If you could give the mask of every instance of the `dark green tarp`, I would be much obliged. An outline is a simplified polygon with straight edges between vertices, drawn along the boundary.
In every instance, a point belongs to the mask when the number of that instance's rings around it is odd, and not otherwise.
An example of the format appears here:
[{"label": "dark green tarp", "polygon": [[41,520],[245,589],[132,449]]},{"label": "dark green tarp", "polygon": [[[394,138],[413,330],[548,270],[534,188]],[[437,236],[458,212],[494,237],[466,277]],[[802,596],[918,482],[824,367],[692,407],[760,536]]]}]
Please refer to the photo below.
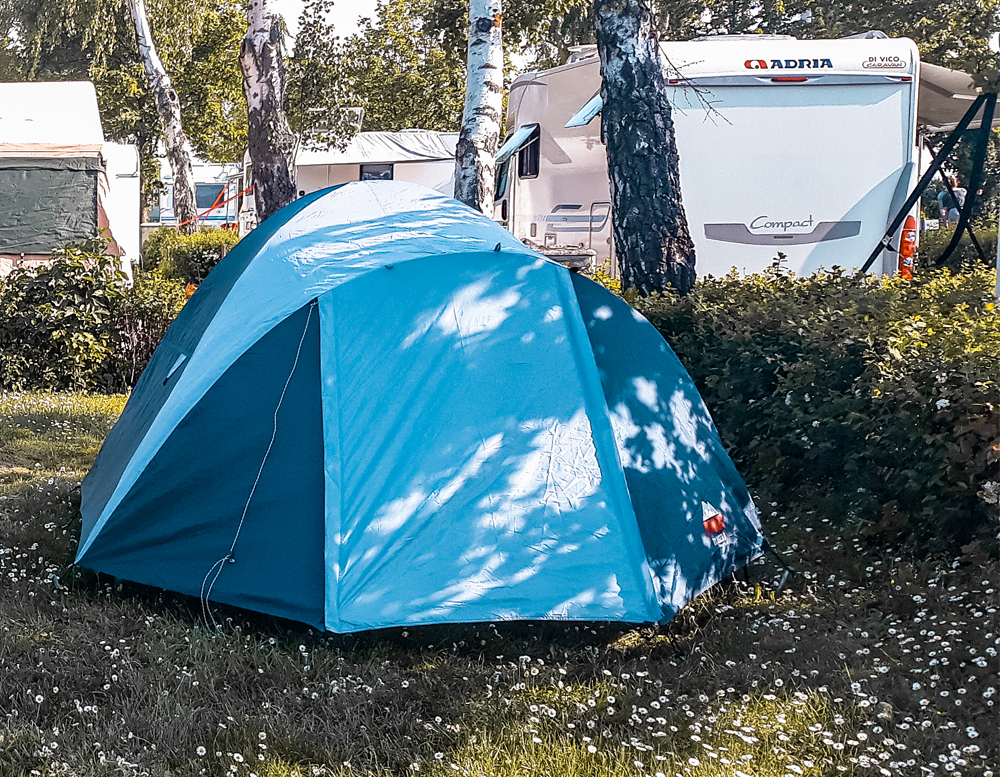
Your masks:
[{"label": "dark green tarp", "polygon": [[48,254],[58,247],[98,234],[98,175],[105,167],[98,157],[57,158],[0,157],[0,254]]}]

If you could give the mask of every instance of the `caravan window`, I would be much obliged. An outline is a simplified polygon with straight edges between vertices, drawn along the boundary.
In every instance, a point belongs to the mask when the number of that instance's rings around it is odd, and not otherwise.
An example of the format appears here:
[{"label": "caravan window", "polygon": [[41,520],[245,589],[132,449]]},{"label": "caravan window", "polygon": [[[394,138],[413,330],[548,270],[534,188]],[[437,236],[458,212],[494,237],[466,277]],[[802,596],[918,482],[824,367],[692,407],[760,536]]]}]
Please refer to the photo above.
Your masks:
[{"label": "caravan window", "polygon": [[362,164],[360,167],[360,175],[359,180],[363,181],[368,180],[393,180],[393,164]]},{"label": "caravan window", "polygon": [[525,144],[518,152],[518,176],[520,179],[537,177],[539,173],[540,151],[540,131],[537,125]]},{"label": "caravan window", "polygon": [[196,207],[199,209],[207,209],[222,201],[223,197],[220,196],[224,188],[224,184],[196,184]]},{"label": "caravan window", "polygon": [[503,199],[506,193],[509,175],[510,160],[509,156],[496,166],[495,183],[495,194],[494,201],[498,202]]}]

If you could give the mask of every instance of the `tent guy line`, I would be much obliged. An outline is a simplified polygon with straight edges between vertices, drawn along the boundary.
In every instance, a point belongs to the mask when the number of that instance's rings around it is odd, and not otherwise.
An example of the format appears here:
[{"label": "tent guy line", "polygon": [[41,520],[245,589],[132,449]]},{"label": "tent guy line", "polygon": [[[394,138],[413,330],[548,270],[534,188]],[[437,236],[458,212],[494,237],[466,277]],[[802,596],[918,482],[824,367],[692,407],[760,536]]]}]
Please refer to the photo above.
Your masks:
[{"label": "tent guy line", "polygon": [[[228,553],[216,562],[208,571],[202,585],[201,601],[206,627],[217,633],[222,628],[215,619],[209,604],[213,588],[226,562],[231,564],[236,563],[235,549],[246,518],[247,513],[276,438],[278,429],[278,415],[285,398],[289,384],[296,371],[305,339],[317,303],[314,299],[308,306],[308,313],[291,368],[274,411],[272,434],[246,502]],[[206,590],[205,583],[217,565],[218,570]]]}]

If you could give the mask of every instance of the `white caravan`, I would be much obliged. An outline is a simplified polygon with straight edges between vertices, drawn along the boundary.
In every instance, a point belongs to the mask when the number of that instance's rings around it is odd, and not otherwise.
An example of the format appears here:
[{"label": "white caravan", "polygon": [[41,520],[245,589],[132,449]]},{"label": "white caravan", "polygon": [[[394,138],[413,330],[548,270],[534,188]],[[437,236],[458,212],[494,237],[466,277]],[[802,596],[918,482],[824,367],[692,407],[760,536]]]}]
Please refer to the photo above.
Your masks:
[{"label": "white caravan", "polygon": [[[409,129],[396,132],[358,132],[343,149],[313,150],[300,147],[295,153],[293,169],[298,197],[329,187],[360,180],[397,180],[420,184],[452,197],[454,186],[455,150],[458,139],[458,132],[441,132],[417,129]],[[241,235],[256,226],[253,196],[245,197],[240,215]],[[250,159],[246,156],[247,179],[245,185],[250,183]]]},{"label": "white caravan", "polygon": [[[802,41],[787,36],[718,36],[661,45],[680,160],[682,197],[696,251],[698,276],[759,272],[774,264],[780,251],[782,268],[807,275],[823,267],[860,268],[875,248],[917,179],[917,100],[920,55],[910,39],[862,38]],[[512,83],[508,99],[507,140],[498,155],[500,184],[496,215],[517,237],[553,254],[589,254],[598,265],[613,259],[606,151],[600,140],[600,70],[595,51],[577,53],[576,61],[548,71],[523,75]],[[876,272],[896,272],[898,257],[888,249],[872,268]]]},{"label": "white caravan", "polygon": [[119,258],[122,270],[131,275],[131,265],[139,257],[139,155],[134,145],[105,142],[95,89],[91,82],[0,82],[0,274],[6,274],[16,267],[35,266],[49,262],[54,249],[95,235],[100,228],[111,241],[106,252]]},{"label": "white caravan", "polygon": [[[192,157],[192,168],[195,184],[197,219],[199,225],[233,229],[237,228],[243,168],[241,163],[212,163],[197,157],[189,146]],[[143,243],[150,232],[162,226],[178,226],[173,206],[173,173],[165,154],[161,153],[156,157],[160,170],[160,179],[164,187],[156,203],[149,207],[143,225]]]}]

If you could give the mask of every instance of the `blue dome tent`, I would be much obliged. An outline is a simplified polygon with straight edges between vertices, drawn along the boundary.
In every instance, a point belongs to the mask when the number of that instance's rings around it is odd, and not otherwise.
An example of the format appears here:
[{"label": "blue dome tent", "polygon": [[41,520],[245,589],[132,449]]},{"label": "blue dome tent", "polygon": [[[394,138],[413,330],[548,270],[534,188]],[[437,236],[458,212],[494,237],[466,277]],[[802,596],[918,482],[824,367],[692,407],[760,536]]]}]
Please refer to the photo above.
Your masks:
[{"label": "blue dome tent", "polygon": [[249,234],[210,274],[167,333],[83,484],[79,565],[118,577],[343,632],[412,624],[543,619],[664,622],[704,589],[759,555],[763,544],[756,510],[689,376],[652,325],[605,289],[536,254],[492,221],[444,196],[412,184],[372,180],[304,196]]}]

